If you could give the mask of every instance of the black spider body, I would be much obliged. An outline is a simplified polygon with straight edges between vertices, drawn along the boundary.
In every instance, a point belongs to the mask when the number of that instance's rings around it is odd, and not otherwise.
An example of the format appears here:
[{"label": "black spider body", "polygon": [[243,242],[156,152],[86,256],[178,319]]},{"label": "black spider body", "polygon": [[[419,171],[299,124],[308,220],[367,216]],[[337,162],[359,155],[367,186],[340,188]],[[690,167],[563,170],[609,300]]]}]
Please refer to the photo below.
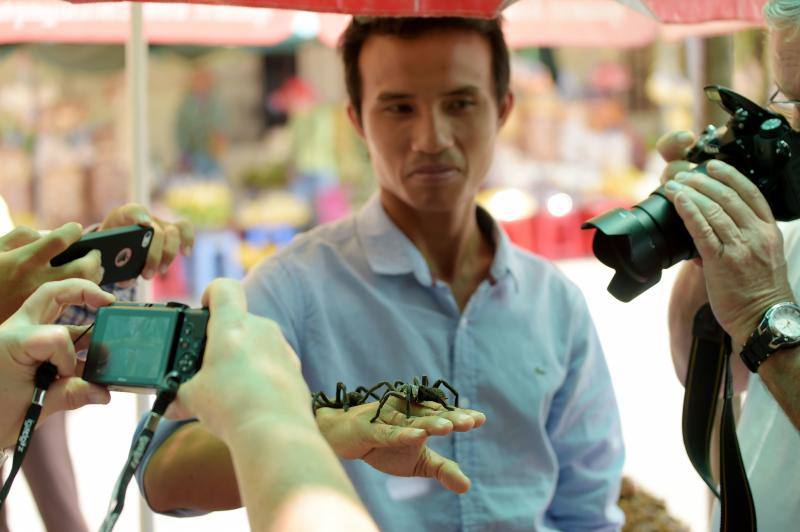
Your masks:
[{"label": "black spider body", "polygon": [[438,387],[443,386],[449,390],[454,396],[454,405],[458,408],[458,393],[450,384],[443,380],[438,380],[430,386],[428,376],[422,376],[421,379],[414,377],[411,384],[400,381],[396,381],[391,387],[387,387],[386,391],[380,400],[378,408],[374,416],[370,421],[373,422],[378,419],[382,408],[386,402],[391,397],[396,397],[404,400],[406,404],[406,418],[411,417],[411,403],[418,404],[429,401],[437,403],[443,406],[448,410],[454,410],[447,402],[447,396],[445,392]]},{"label": "black spider body", "polygon": [[315,415],[318,408],[340,408],[347,412],[350,407],[360,405],[365,403],[371,398],[378,400],[380,398],[375,392],[382,387],[392,388],[392,384],[386,381],[382,381],[369,389],[363,386],[357,387],[355,391],[348,391],[344,383],[337,382],[336,393],[334,400],[329,399],[326,394],[322,391],[312,394],[312,410]]}]

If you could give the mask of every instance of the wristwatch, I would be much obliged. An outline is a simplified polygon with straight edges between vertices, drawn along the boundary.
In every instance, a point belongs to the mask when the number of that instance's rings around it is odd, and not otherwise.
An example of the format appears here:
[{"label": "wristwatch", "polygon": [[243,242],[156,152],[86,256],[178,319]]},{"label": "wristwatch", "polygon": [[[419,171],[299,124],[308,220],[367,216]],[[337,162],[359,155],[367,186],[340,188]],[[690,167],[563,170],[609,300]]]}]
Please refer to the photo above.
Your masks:
[{"label": "wristwatch", "polygon": [[770,307],[765,313],[762,319],[741,350],[740,355],[743,361],[750,371],[757,373],[761,364],[777,350],[794,346],[800,344],[800,306],[790,302],[781,302]]}]

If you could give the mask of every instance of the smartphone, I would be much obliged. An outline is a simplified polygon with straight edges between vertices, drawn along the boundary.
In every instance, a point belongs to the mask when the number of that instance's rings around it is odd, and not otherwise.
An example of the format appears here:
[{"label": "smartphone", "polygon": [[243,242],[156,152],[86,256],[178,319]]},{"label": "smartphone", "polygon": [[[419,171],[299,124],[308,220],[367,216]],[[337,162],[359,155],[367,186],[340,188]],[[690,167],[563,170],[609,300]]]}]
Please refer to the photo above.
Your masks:
[{"label": "smartphone", "polygon": [[104,274],[101,285],[129,280],[138,277],[144,267],[153,234],[153,228],[137,225],[132,225],[107,230],[90,232],[74,243],[65,251],[50,260],[51,266],[60,266],[83,257],[96,248],[101,252],[101,263],[104,270]]}]

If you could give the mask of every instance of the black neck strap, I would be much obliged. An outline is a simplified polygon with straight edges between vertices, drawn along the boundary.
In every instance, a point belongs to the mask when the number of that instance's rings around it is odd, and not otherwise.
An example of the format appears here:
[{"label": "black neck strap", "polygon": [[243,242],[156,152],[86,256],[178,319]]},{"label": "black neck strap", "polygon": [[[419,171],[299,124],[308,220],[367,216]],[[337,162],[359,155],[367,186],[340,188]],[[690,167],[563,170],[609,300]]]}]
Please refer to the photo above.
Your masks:
[{"label": "black neck strap", "polygon": [[5,482],[0,490],[0,507],[1,509],[9,493],[14,480],[21,467],[34,435],[34,431],[43,406],[46,393],[50,385],[55,379],[57,375],[57,368],[49,362],[45,362],[38,367],[36,372],[33,398],[24,418],[14,451],[11,470]]},{"label": "black neck strap", "polygon": [[106,516],[100,528],[100,532],[111,532],[123,510],[127,488],[137,468],[150,445],[158,424],[169,405],[176,397],[181,382],[180,375],[175,371],[166,376],[159,388],[156,398],[142,430],[132,445],[125,465],[118,478]]},{"label": "black neck strap", "polygon": [[[694,318],[692,349],[687,373],[683,412],[683,437],[687,454],[695,469],[721,503],[721,517],[720,528],[723,532],[734,531],[757,531],[756,514],[750,489],[737,440],[733,406],[733,394],[732,373],[730,365],[731,343],[730,338],[718,324],[708,304],[700,308]],[[720,461],[720,489],[718,490],[711,472],[710,449],[718,397],[724,374],[725,379],[719,447]]]}]

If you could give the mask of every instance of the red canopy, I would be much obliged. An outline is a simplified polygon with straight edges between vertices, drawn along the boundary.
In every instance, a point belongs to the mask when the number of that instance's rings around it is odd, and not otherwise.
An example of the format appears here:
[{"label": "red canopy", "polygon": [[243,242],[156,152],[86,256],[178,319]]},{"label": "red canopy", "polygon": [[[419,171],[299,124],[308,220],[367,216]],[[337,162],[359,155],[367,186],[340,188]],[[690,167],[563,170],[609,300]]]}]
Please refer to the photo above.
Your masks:
[{"label": "red canopy", "polygon": [[617,0],[666,23],[692,24],[710,21],[740,21],[763,22],[762,9],[767,0]]},{"label": "red canopy", "polygon": [[[498,15],[505,6],[515,0],[156,0],[160,2],[173,3],[225,4],[252,7],[261,7],[308,11],[355,14],[367,16],[411,16],[415,15],[434,16],[458,16],[491,18]],[[93,0],[69,0],[76,3],[87,3]]]}]

